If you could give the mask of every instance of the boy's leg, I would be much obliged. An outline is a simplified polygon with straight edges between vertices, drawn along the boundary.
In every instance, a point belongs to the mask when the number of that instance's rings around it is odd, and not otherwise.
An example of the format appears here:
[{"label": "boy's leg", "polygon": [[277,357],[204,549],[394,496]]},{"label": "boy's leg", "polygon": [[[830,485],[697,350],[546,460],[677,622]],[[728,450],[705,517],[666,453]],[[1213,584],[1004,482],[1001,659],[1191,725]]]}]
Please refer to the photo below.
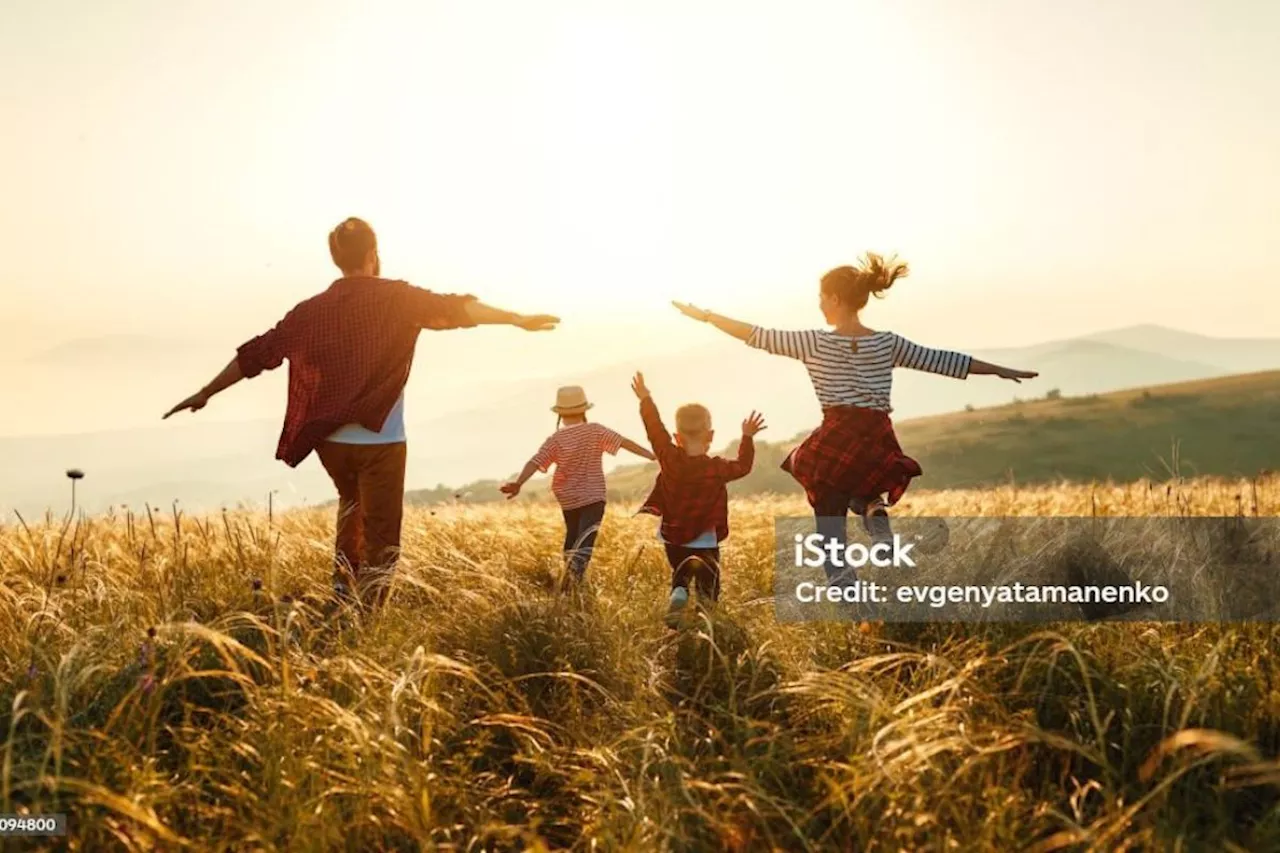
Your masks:
[{"label": "boy's leg", "polygon": [[361,587],[361,598],[372,607],[382,604],[387,597],[392,572],[399,557],[403,515],[405,471],[407,456],[407,443],[400,442],[390,444],[357,446],[361,459],[359,480],[360,502],[364,510],[365,548],[364,567],[358,580]]},{"label": "boy's leg", "polygon": [[672,571],[671,580],[671,589],[668,608],[665,620],[668,627],[675,629],[679,627],[683,616],[683,612],[688,602],[689,592],[688,586],[691,572],[690,557],[692,553],[690,549],[666,543],[665,550],[668,563]]},{"label": "boy's leg", "polygon": [[569,554],[568,565],[570,576],[577,580],[582,579],[593,554],[593,549],[605,512],[605,502],[599,502],[577,509],[576,525],[570,529],[574,540],[566,546]]},{"label": "boy's leg", "polygon": [[363,555],[364,539],[363,510],[360,500],[358,469],[350,452],[352,446],[326,441],[320,445],[317,452],[323,466],[333,482],[339,494],[336,533],[334,572],[333,580],[337,591],[354,593]]},{"label": "boy's leg", "polygon": [[716,548],[697,549],[693,551],[693,555],[689,562],[692,564],[692,574],[698,592],[699,600],[711,603],[717,602],[720,594],[720,549]]},{"label": "boy's leg", "polygon": [[[817,532],[822,536],[824,542],[836,542],[842,554],[847,544],[847,516],[852,497],[847,493],[831,491],[820,495],[813,505]],[[852,567],[834,565],[829,558],[823,564],[829,583],[852,583],[857,577]]]}]

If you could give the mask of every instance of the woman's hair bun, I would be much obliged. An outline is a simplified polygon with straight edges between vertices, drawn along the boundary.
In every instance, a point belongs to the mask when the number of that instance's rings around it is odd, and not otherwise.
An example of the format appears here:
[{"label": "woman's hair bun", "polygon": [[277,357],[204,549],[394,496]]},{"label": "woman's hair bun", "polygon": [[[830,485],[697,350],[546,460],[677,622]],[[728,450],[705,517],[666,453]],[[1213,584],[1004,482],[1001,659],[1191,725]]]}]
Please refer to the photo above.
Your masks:
[{"label": "woman's hair bun", "polygon": [[897,281],[908,274],[908,265],[893,256],[886,258],[880,254],[868,252],[854,265],[841,266],[831,270],[822,277],[821,290],[854,310],[862,310],[872,293],[879,297]]},{"label": "woman's hair bun", "polygon": [[890,289],[897,280],[904,278],[909,274],[909,267],[905,262],[899,261],[896,256],[885,257],[877,253],[868,252],[860,259],[856,268],[860,272],[865,284],[868,293],[879,294]]}]

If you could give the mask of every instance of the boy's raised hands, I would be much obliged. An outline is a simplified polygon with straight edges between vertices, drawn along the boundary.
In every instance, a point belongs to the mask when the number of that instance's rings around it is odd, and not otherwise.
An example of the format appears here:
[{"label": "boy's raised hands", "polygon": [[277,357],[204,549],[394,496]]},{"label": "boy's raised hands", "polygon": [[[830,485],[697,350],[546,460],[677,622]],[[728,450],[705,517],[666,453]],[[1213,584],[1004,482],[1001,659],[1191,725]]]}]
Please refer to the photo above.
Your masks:
[{"label": "boy's raised hands", "polygon": [[642,373],[638,371],[634,376],[631,385],[633,391],[636,395],[638,399],[643,400],[650,397],[650,392],[647,387]]},{"label": "boy's raised hands", "polygon": [[744,436],[752,437],[767,428],[762,414],[752,411],[748,418],[743,421],[742,426],[742,432]]}]

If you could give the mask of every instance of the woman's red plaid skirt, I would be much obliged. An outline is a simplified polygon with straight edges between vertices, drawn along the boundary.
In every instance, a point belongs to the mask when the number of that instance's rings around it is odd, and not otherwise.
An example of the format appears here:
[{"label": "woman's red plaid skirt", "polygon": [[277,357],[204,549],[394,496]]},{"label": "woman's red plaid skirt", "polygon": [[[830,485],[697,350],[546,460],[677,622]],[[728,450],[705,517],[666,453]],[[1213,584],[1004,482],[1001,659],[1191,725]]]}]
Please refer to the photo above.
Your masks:
[{"label": "woman's red plaid skirt", "polygon": [[781,466],[804,487],[810,504],[815,505],[822,496],[833,493],[846,494],[852,498],[869,499],[885,496],[889,505],[895,504],[906,490],[911,479],[922,474],[921,465],[903,453],[887,413],[862,407],[841,406],[825,409],[822,424],[787,456]]}]

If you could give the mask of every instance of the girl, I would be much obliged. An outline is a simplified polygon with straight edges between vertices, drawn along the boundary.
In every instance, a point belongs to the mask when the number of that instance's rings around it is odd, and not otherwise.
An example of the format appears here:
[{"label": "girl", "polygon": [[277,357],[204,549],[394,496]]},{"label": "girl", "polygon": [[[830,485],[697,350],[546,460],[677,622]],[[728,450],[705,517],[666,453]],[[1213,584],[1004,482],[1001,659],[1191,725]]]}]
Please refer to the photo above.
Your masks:
[{"label": "girl", "polygon": [[[684,315],[710,324],[755,348],[800,360],[805,365],[823,411],[822,424],[790,453],[782,465],[804,488],[815,515],[818,533],[844,547],[846,518],[850,507],[862,515],[865,528],[877,542],[891,538],[886,507],[898,502],[911,480],[923,472],[917,462],[903,453],[889,419],[892,369],[903,367],[964,379],[973,374],[993,375],[1017,382],[1039,374],[985,363],[962,353],[924,348],[892,332],[869,329],[859,318],[871,295],[879,297],[908,272],[907,265],[869,252],[857,266],[842,266],[831,270],[821,278],[819,306],[829,330],[780,331],[754,326],[682,303],[673,303]],[[853,580],[851,570],[838,571],[828,562],[827,573],[831,579]]]},{"label": "girl", "polygon": [[558,389],[556,405],[551,409],[558,414],[557,428],[525,466],[517,479],[502,486],[501,491],[511,499],[518,495],[524,483],[537,471],[546,472],[553,463],[556,469],[552,482],[552,490],[562,508],[566,529],[564,548],[567,570],[566,580],[582,580],[592,555],[593,546],[605,511],[606,489],[602,463],[602,453],[616,454],[620,448],[651,461],[656,457],[648,450],[600,424],[588,423],[586,413],[591,407],[581,386],[569,386]]}]

